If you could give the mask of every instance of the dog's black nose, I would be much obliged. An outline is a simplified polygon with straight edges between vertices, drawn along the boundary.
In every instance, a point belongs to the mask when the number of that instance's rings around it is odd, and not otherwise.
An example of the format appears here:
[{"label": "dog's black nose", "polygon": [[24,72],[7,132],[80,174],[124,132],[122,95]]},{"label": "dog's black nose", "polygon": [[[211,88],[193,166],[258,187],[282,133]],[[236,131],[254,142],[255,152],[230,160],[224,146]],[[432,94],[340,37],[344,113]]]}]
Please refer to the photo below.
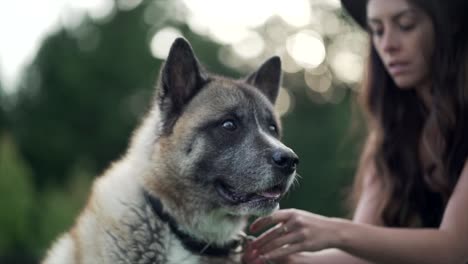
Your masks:
[{"label": "dog's black nose", "polygon": [[284,172],[289,174],[295,171],[298,163],[299,161],[298,156],[293,152],[289,150],[275,150],[272,156],[273,164]]}]

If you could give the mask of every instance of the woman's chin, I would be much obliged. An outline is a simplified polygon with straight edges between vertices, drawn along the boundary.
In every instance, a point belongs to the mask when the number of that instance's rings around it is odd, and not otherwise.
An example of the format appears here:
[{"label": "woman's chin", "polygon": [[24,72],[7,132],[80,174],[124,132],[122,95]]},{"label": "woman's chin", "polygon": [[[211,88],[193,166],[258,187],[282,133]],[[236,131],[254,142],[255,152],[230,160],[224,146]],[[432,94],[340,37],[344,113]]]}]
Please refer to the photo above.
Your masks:
[{"label": "woman's chin", "polygon": [[396,76],[391,76],[394,81],[394,82],[399,89],[404,90],[418,89],[418,88],[427,86],[428,82],[428,78],[420,77],[421,76],[416,76],[413,74],[401,74]]},{"label": "woman's chin", "polygon": [[418,82],[415,80],[406,76],[396,76],[398,77],[394,77],[393,79],[397,87],[402,90],[408,90],[412,89],[416,87]]}]

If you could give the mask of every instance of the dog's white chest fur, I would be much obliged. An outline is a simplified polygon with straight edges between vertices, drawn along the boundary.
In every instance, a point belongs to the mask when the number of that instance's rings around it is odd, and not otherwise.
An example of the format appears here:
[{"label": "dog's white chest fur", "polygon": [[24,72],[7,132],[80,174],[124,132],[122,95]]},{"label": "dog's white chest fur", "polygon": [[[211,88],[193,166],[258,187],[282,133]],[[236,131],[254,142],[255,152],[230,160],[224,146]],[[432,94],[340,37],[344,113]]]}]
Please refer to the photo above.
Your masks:
[{"label": "dog's white chest fur", "polygon": [[183,264],[196,264],[200,263],[200,257],[193,254],[189,252],[181,245],[179,241],[178,241],[173,240],[171,244],[168,254],[167,260],[168,264],[174,264],[178,263]]}]

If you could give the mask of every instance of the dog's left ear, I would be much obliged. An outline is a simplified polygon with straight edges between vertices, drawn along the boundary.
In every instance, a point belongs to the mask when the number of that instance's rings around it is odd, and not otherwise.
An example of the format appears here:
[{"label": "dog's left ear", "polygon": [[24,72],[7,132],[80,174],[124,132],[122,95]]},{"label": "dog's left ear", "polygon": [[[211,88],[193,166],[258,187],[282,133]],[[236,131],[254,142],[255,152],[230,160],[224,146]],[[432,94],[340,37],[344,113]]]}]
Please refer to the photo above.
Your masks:
[{"label": "dog's left ear", "polygon": [[281,67],[281,61],[278,56],[274,56],[262,64],[259,69],[247,77],[246,82],[256,87],[269,99],[272,104],[274,104],[277,98],[279,90],[281,83],[281,76],[282,72]]},{"label": "dog's left ear", "polygon": [[161,71],[158,95],[158,101],[162,114],[163,112],[165,126],[170,129],[182,112],[185,106],[206,82],[207,78],[190,45],[184,38],[179,38],[174,41],[171,47],[167,58]]}]

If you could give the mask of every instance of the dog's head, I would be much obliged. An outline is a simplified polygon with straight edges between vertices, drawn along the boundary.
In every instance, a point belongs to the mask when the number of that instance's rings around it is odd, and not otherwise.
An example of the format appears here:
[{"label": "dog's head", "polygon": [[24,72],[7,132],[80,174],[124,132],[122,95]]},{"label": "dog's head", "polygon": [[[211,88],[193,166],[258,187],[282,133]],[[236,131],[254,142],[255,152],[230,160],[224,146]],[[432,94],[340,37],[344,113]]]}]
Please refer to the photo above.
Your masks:
[{"label": "dog's head", "polygon": [[263,215],[271,212],[278,207],[279,200],[288,190],[294,179],[298,158],[294,152],[280,141],[281,133],[280,121],[274,110],[274,105],[281,82],[281,63],[279,57],[274,57],[265,62],[259,69],[243,80],[234,80],[208,74],[202,68],[188,43],[182,39],[177,39],[172,46],[167,59],[161,71],[156,101],[161,117],[156,150],[153,154],[155,179],[147,181],[150,191],[169,198],[173,203],[190,210],[213,210],[229,216]]}]

